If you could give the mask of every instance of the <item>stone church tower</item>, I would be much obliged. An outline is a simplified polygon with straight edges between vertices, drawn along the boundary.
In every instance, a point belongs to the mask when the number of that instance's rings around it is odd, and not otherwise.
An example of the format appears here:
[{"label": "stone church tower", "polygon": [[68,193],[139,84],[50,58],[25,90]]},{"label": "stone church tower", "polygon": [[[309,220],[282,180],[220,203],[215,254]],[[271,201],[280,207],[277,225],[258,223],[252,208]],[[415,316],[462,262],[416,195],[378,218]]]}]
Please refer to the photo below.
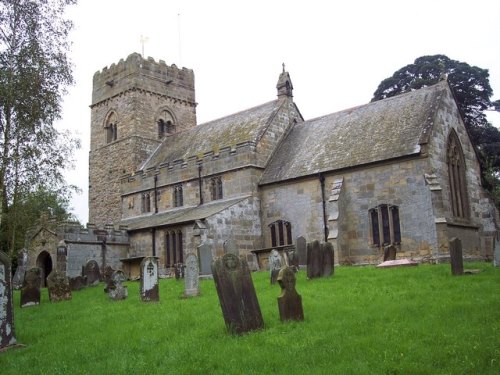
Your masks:
[{"label": "stone church tower", "polygon": [[155,62],[153,58],[143,59],[140,54],[135,53],[117,63],[94,74],[91,110],[91,136],[89,162],[89,222],[99,225],[121,221],[121,202],[120,179],[123,175],[135,172],[166,136],[196,126],[196,109],[193,71],[185,68],[179,69],[175,65],[167,66],[164,61]]}]

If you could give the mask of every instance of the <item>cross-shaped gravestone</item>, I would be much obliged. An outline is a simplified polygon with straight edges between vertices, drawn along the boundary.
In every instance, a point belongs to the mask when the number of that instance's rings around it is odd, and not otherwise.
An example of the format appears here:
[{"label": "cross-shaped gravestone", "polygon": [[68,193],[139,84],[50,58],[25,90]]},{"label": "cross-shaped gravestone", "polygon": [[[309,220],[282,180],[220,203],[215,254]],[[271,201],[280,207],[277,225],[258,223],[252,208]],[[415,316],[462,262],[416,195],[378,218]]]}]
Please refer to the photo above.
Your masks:
[{"label": "cross-shaped gravestone", "polygon": [[185,265],[186,263],[185,274],[185,287],[184,296],[186,297],[199,296],[199,276],[198,257],[194,253],[190,253],[186,256]]},{"label": "cross-shaped gravestone", "polygon": [[145,257],[142,261],[140,265],[140,294],[142,302],[155,302],[159,301],[159,292],[158,269],[158,261],[156,257]]},{"label": "cross-shaped gravestone", "polygon": [[304,320],[304,317],[302,303],[302,299],[295,289],[296,281],[295,273],[293,271],[290,267],[285,267],[280,270],[277,280],[281,288],[281,294],[278,298],[278,304],[280,317],[281,321],[293,320],[300,321]]},{"label": "cross-shaped gravestone", "polygon": [[48,290],[49,298],[51,302],[56,302],[68,300],[71,300],[72,296],[68,278],[65,273],[53,269],[47,278],[47,286]]},{"label": "cross-shaped gravestone", "polygon": [[21,290],[20,302],[20,306],[23,307],[38,305],[40,304],[41,294],[40,290],[42,281],[42,270],[37,267],[29,269],[26,273],[23,286]]},{"label": "cross-shaped gravestone", "polygon": [[12,299],[11,270],[11,263],[8,255],[0,251],[0,349],[16,344],[16,340],[14,330],[13,302]]},{"label": "cross-shaped gravestone", "polygon": [[263,329],[264,324],[260,308],[251,276],[246,260],[240,258],[234,254],[229,253],[218,259],[212,265],[212,272],[222,311],[226,326],[229,332],[238,334],[253,330]]}]

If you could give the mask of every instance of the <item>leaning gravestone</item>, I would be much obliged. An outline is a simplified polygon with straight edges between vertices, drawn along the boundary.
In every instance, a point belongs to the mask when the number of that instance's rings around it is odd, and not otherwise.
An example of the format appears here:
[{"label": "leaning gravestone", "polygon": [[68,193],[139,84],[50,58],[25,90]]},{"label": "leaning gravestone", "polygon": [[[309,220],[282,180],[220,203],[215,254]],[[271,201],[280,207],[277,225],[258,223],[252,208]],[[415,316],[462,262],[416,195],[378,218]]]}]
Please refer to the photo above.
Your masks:
[{"label": "leaning gravestone", "polygon": [[71,300],[72,296],[68,278],[65,273],[53,269],[47,278],[47,286],[48,290],[49,298],[51,302],[56,302],[68,300]]},{"label": "leaning gravestone", "polygon": [[320,244],[318,240],[314,240],[313,242],[307,243],[307,278],[310,279],[320,277],[322,276],[322,254]]},{"label": "leaning gravestone", "polygon": [[141,301],[146,302],[155,302],[159,301],[159,289],[158,266],[158,261],[156,257],[145,257],[142,261],[140,265],[140,295]]},{"label": "leaning gravestone", "polygon": [[99,284],[100,280],[100,272],[98,263],[94,260],[90,260],[85,264],[83,275],[87,277],[87,285],[90,286],[95,286]]},{"label": "leaning gravestone", "polygon": [[394,260],[396,260],[396,246],[391,244],[392,245],[385,246],[384,249],[384,256],[383,261]]},{"label": "leaning gravestone", "polygon": [[122,300],[128,298],[128,290],[126,285],[125,287],[122,283],[127,280],[127,278],[124,273],[124,272],[120,270],[115,270],[109,278],[107,285],[107,292],[110,299],[115,300]]},{"label": "leaning gravestone", "polygon": [[270,253],[269,260],[270,280],[271,284],[275,284],[277,280],[278,275],[282,266],[282,261],[281,256],[277,250],[273,249]]},{"label": "leaning gravestone", "polygon": [[293,320],[300,321],[304,320],[303,308],[302,305],[302,299],[295,289],[296,281],[295,274],[292,269],[288,267],[285,267],[280,270],[277,280],[281,288],[281,294],[278,298],[278,303],[280,318],[281,321]]},{"label": "leaning gravestone", "polygon": [[453,237],[449,242],[450,262],[452,275],[461,275],[464,273],[463,260],[462,251],[462,247],[461,242],[459,238]]},{"label": "leaning gravestone", "polygon": [[298,261],[299,265],[306,265],[307,263],[307,246],[306,239],[301,236],[297,238],[296,243],[296,254],[298,258]]},{"label": "leaning gravestone", "polygon": [[212,248],[209,243],[204,243],[198,247],[198,254],[200,266],[199,273],[200,271],[200,275],[212,275],[211,266],[213,259],[212,252]]},{"label": "leaning gravestone", "polygon": [[330,242],[326,242],[322,244],[321,243],[322,258],[323,262],[322,267],[322,276],[324,277],[328,277],[333,275],[334,271],[334,251],[333,244],[329,243]]},{"label": "leaning gravestone", "polygon": [[264,323],[249,269],[245,259],[241,259],[234,254],[229,253],[218,259],[212,265],[212,272],[222,311],[226,326],[229,332],[238,334],[254,330],[258,330],[264,328]]},{"label": "leaning gravestone", "polygon": [[38,266],[27,271],[25,277],[23,286],[21,290],[20,305],[21,307],[25,307],[32,306],[40,304],[41,294],[40,290],[42,281],[42,270]]},{"label": "leaning gravestone", "polygon": [[13,303],[12,296],[11,273],[11,263],[8,255],[0,251],[0,349],[16,344],[14,329]]},{"label": "leaning gravestone", "polygon": [[185,281],[185,287],[184,296],[186,297],[199,296],[199,275],[198,258],[194,253],[190,253],[186,256]]},{"label": "leaning gravestone", "polygon": [[28,253],[26,249],[22,249],[18,254],[17,258],[18,262],[18,266],[15,273],[12,281],[13,285],[13,288],[17,290],[21,289],[23,285],[28,264],[27,265],[28,257]]}]

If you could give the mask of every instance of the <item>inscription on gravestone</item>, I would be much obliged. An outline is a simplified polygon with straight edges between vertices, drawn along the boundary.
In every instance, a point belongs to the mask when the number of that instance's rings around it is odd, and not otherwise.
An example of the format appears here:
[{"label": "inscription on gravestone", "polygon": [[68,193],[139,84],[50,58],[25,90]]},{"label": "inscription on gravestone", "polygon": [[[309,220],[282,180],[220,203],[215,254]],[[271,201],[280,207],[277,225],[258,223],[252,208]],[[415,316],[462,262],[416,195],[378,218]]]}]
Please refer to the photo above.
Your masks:
[{"label": "inscription on gravestone", "polygon": [[40,304],[41,294],[40,290],[42,281],[42,270],[38,266],[27,271],[25,277],[23,286],[21,290],[20,305],[22,307],[26,307]]},{"label": "inscription on gravestone", "polygon": [[12,299],[11,270],[11,266],[10,259],[8,255],[0,251],[0,349],[16,344],[14,329],[13,302]]},{"label": "inscription on gravestone", "polygon": [[278,303],[280,318],[281,321],[291,320],[302,321],[304,318],[301,296],[297,292],[295,288],[296,282],[295,274],[291,268],[285,267],[280,270],[277,280],[281,288],[281,294],[278,298]]},{"label": "inscription on gravestone", "polygon": [[459,238],[452,238],[449,242],[450,262],[452,275],[462,275],[464,272],[463,264],[462,247],[461,242]]},{"label": "inscription on gravestone", "polygon": [[158,261],[156,257],[145,257],[142,261],[140,265],[140,293],[141,301],[146,302],[155,302],[159,301],[159,293],[158,270]]},{"label": "inscription on gravestone", "polygon": [[212,265],[212,272],[224,319],[227,328],[229,332],[238,334],[254,330],[258,330],[264,328],[264,323],[249,269],[245,259],[241,259],[234,254],[229,253],[218,259]]},{"label": "inscription on gravestone", "polygon": [[199,294],[199,274],[198,259],[196,255],[191,253],[186,256],[185,281],[185,288],[184,295],[185,297],[198,296]]},{"label": "inscription on gravestone", "polygon": [[269,260],[270,280],[271,284],[275,284],[277,281],[278,275],[282,266],[282,261],[281,256],[277,250],[273,249],[270,253]]},{"label": "inscription on gravestone", "polygon": [[49,298],[51,302],[56,302],[68,300],[71,300],[72,296],[68,278],[64,273],[53,269],[47,278],[47,286],[48,290]]}]

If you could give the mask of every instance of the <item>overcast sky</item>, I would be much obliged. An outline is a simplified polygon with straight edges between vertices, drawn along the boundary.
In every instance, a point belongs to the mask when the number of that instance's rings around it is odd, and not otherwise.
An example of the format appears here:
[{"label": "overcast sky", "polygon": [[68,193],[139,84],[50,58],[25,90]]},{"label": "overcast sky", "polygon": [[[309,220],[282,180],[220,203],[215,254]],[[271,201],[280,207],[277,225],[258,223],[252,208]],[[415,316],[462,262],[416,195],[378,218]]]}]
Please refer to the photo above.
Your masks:
[{"label": "overcast sky", "polygon": [[[277,79],[284,63],[291,76],[294,88],[294,99],[306,120],[369,102],[379,83],[397,70],[424,55],[444,54],[450,58],[488,69],[495,99],[500,98],[500,0],[421,0],[417,1],[391,0],[296,1],[266,0],[239,1],[235,0],[79,0],[79,5],[69,8],[68,15],[76,24],[71,36],[73,44],[71,54],[76,84],[70,88],[63,104],[63,119],[58,125],[69,129],[82,139],[82,149],[78,151],[76,169],[68,174],[68,182],[79,186],[83,192],[72,200],[73,211],[83,224],[88,221],[88,157],[90,137],[90,108],[93,74],[136,51],[164,62],[195,70],[197,117],[199,124],[275,99]],[[489,117],[495,126],[500,126],[500,116]],[[141,36],[148,40],[141,45]]]}]

